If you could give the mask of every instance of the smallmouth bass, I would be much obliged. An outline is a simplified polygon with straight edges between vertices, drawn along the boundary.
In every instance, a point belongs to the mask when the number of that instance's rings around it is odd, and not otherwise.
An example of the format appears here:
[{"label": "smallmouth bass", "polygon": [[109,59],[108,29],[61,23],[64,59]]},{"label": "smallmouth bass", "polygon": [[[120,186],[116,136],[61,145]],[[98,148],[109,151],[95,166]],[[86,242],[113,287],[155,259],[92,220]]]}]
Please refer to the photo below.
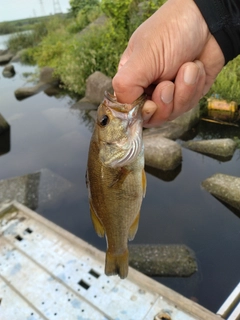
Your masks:
[{"label": "smallmouth bass", "polygon": [[107,248],[105,263],[105,271],[106,275],[114,275],[118,274],[122,279],[126,278],[128,273],[128,240],[133,240],[138,228],[139,218],[142,201],[146,191],[146,177],[144,169],[144,149],[142,137],[142,119],[141,112],[145,99],[144,95],[140,96],[133,104],[122,104],[117,101],[115,96],[105,92],[105,98],[98,108],[96,121],[89,149],[86,179],[89,194],[90,214],[96,233],[101,237],[106,236]]}]

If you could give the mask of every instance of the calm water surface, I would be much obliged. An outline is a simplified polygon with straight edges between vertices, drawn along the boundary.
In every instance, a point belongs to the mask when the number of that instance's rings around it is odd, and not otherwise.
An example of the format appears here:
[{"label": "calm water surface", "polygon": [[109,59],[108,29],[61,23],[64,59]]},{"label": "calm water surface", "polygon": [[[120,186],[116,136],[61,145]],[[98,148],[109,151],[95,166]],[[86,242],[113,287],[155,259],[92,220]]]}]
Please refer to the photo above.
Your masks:
[{"label": "calm water surface", "polygon": [[[201,188],[201,182],[208,177],[218,172],[238,176],[240,172],[240,153],[238,149],[230,162],[220,162],[211,158],[183,149],[183,160],[181,169],[174,180],[167,182],[155,176],[152,171],[147,174],[148,183],[147,194],[142,206],[140,224],[134,243],[151,244],[184,244],[190,247],[195,253],[199,270],[192,276],[188,278],[157,278],[157,280],[215,312],[221,305],[240,280],[240,219],[231,211]],[[50,170],[71,182],[72,188],[56,201],[50,201],[46,203],[40,203],[36,211],[45,217],[51,220],[100,249],[105,250],[105,241],[96,235],[90,220],[87,193],[85,186],[85,174],[89,142],[91,135],[89,123],[83,120],[83,115],[71,109],[74,101],[67,97],[61,98],[49,97],[43,93],[19,102],[14,98],[14,90],[27,84],[22,72],[31,72],[35,69],[15,63],[16,75],[13,79],[7,79],[2,76],[2,65],[0,69],[0,112],[4,116],[11,126],[11,148],[10,152],[0,157],[0,180],[35,172],[43,168]],[[217,127],[220,136],[225,134],[228,129],[224,127],[225,133],[220,131],[222,127]],[[208,125],[210,135],[214,126]],[[239,130],[235,129],[234,134],[239,136]]]}]

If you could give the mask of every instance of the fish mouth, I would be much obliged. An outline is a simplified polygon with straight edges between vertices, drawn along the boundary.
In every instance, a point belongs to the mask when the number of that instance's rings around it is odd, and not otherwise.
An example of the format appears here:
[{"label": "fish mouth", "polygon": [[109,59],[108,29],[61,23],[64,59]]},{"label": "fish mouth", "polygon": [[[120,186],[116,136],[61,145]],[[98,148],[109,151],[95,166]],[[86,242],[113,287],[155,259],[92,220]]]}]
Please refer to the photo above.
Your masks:
[{"label": "fish mouth", "polygon": [[116,150],[112,154],[111,158],[107,159],[103,155],[105,165],[112,167],[112,168],[121,167],[128,165],[135,161],[139,154],[143,152],[142,131],[142,122],[141,109],[146,99],[145,95],[141,96],[131,104],[125,104],[117,102],[117,97],[105,91],[105,103],[111,112],[113,116],[125,122],[126,137],[119,141],[113,141],[110,143],[106,143],[106,148],[113,148]]},{"label": "fish mouth", "polygon": [[131,104],[127,103],[121,103],[117,101],[117,97],[116,96],[109,93],[110,92],[105,91],[104,93],[105,101],[106,105],[110,108],[119,112],[124,113],[128,113],[132,111],[136,106],[142,107],[146,99],[146,95],[144,94],[143,94]]}]

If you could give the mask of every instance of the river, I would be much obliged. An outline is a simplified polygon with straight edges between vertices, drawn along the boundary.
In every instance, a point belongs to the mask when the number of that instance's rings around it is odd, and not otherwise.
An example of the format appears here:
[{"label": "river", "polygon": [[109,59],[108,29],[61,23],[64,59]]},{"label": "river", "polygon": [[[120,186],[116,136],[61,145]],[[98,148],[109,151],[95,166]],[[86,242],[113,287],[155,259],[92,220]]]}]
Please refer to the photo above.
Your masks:
[{"label": "river", "polygon": [[[236,151],[231,161],[223,162],[183,149],[183,160],[181,170],[173,181],[164,181],[147,172],[147,193],[142,206],[140,224],[134,243],[141,244],[184,244],[190,247],[195,253],[198,265],[198,271],[192,276],[188,278],[155,278],[157,280],[189,298],[193,299],[215,313],[240,280],[240,219],[224,205],[201,188],[201,182],[207,178],[218,172],[238,176],[240,172],[240,150]],[[95,233],[90,219],[87,192],[85,184],[85,174],[89,142],[91,135],[91,128],[78,111],[71,109],[74,102],[70,97],[64,96],[60,98],[50,97],[43,93],[34,96],[20,102],[15,99],[14,90],[22,86],[27,85],[24,73],[34,72],[35,67],[24,66],[19,63],[14,63],[16,74],[12,79],[2,77],[3,66],[0,66],[0,111],[11,126],[11,150],[0,157],[0,180],[20,176],[38,171],[44,168],[50,170],[66,180],[71,184],[71,188],[56,200],[40,203],[35,211],[100,249],[105,251],[105,240],[99,238]],[[219,136],[225,136],[231,128],[207,124],[208,135],[214,135],[213,129],[217,130]],[[0,49],[3,48],[2,42],[6,36],[0,36]],[[235,129],[234,134],[239,136],[239,129]]]}]

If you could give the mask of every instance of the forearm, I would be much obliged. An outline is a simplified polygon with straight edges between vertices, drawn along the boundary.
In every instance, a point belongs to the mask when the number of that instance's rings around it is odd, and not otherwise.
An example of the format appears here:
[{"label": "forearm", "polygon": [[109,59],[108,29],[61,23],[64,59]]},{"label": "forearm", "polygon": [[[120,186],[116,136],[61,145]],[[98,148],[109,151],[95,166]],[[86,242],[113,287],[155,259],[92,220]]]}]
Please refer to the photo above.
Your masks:
[{"label": "forearm", "polygon": [[208,26],[210,31],[215,38],[221,48],[225,58],[225,64],[237,56],[240,52],[240,0],[194,0],[196,4],[200,10]]}]

